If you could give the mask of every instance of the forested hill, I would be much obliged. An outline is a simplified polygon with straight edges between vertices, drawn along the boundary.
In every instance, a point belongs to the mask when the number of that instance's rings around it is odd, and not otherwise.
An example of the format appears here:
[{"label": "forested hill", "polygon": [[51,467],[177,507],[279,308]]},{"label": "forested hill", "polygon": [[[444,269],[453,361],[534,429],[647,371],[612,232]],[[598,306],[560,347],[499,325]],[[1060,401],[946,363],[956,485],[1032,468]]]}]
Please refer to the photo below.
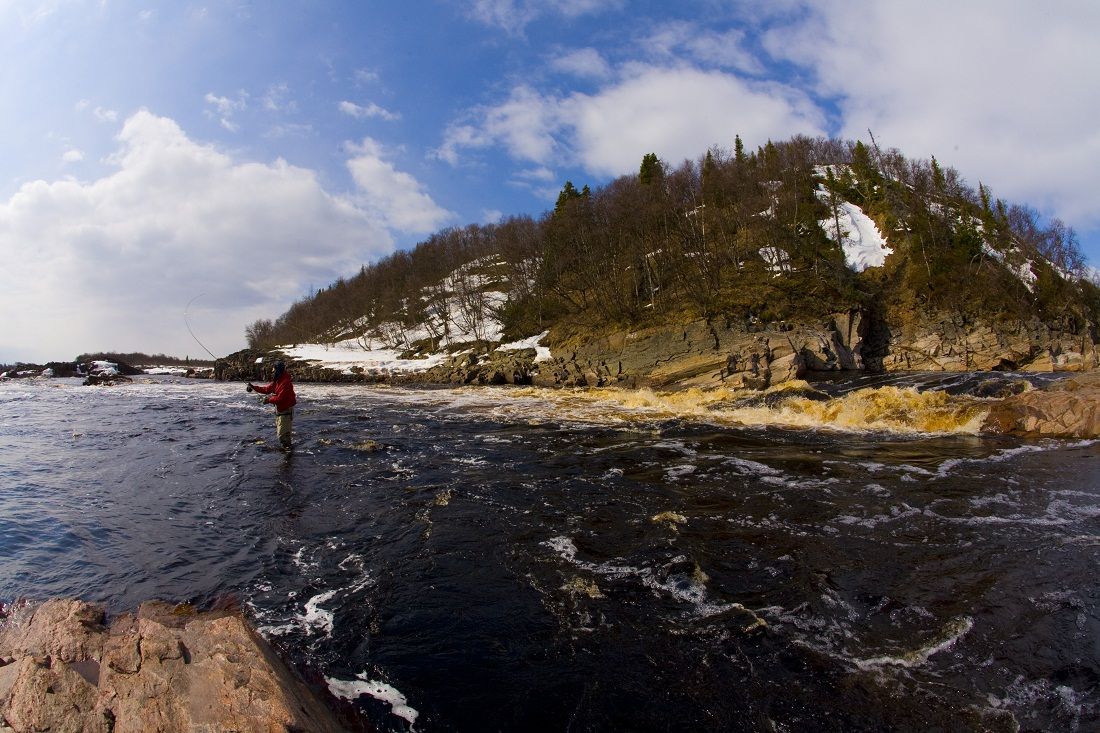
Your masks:
[{"label": "forested hill", "polygon": [[[909,160],[899,152],[861,143],[799,137],[745,152],[738,137],[732,152],[713,147],[697,160],[672,166],[651,154],[644,156],[637,175],[623,176],[595,189],[566,182],[554,208],[537,217],[519,216],[493,225],[446,229],[408,251],[398,252],[296,303],[278,319],[257,321],[247,329],[250,347],[264,349],[283,344],[361,339],[365,348],[388,329],[422,327],[447,303],[492,311],[507,340],[549,331],[554,342],[576,342],[597,334],[720,317],[744,322],[811,321],[833,313],[857,310],[893,327],[932,313],[961,322],[1036,321],[1060,332],[1093,336],[1100,311],[1100,291],[1088,278],[1074,232],[1059,221],[1044,222],[1030,207],[997,200],[985,185],[969,186],[955,170],[936,161]],[[446,331],[447,319],[434,319]]]}]

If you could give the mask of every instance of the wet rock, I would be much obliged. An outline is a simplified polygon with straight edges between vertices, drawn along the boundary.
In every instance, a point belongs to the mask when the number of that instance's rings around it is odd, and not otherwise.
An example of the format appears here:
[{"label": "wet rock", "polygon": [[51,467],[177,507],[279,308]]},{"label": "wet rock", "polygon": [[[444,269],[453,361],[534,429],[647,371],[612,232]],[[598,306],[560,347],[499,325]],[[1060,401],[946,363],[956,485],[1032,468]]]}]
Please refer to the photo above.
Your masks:
[{"label": "wet rock", "polygon": [[1041,390],[1033,390],[1010,396],[992,406],[983,426],[984,431],[1017,435],[1026,437],[1089,438],[1100,437],[1100,373],[1092,372],[1058,381]]},{"label": "wet rock", "polygon": [[1031,389],[1031,384],[1023,379],[987,379],[975,386],[971,392],[974,396],[984,398],[995,398],[1002,399],[1013,395],[1020,394]]},{"label": "wet rock", "polygon": [[82,383],[83,386],[112,386],[117,384],[132,383],[132,379],[126,376],[117,374],[89,374]]},{"label": "wet rock", "polygon": [[224,611],[202,613],[160,602],[143,603],[136,614],[125,614],[106,627],[102,609],[79,601],[55,600],[38,605],[17,608],[0,628],[0,658],[13,660],[0,667],[0,717],[15,731],[76,731],[124,733],[153,730],[169,732],[202,730],[323,731],[343,730],[330,711],[289,671],[239,613]]}]

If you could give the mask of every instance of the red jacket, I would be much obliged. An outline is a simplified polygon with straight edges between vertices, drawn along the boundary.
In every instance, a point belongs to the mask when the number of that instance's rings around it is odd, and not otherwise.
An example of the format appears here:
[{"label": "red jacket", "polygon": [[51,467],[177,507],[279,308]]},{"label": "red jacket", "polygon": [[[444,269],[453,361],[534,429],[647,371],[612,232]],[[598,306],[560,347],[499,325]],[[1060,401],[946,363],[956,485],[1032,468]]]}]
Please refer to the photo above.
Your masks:
[{"label": "red jacket", "polygon": [[285,371],[277,379],[265,386],[253,385],[254,391],[269,395],[263,402],[273,404],[280,413],[290,410],[296,403],[296,398],[289,372]]}]

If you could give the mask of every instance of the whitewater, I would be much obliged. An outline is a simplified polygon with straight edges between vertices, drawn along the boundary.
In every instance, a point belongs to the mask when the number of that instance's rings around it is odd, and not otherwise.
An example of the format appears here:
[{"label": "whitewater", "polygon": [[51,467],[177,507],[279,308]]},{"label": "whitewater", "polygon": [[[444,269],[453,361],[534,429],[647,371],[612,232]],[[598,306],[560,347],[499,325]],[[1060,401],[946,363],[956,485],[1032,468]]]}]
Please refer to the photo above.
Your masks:
[{"label": "whitewater", "polygon": [[81,387],[78,380],[16,380],[0,383],[0,601],[75,595],[123,612],[150,598],[239,606],[302,675],[385,731],[582,730],[1094,730],[1100,723],[1100,604],[1094,584],[1100,545],[1100,445],[1090,441],[1023,441],[978,433],[987,402],[969,395],[965,376],[907,375],[790,387],[763,394],[502,388],[426,389],[300,384],[294,454],[276,451],[272,416],[236,384],[157,376],[110,388]]}]

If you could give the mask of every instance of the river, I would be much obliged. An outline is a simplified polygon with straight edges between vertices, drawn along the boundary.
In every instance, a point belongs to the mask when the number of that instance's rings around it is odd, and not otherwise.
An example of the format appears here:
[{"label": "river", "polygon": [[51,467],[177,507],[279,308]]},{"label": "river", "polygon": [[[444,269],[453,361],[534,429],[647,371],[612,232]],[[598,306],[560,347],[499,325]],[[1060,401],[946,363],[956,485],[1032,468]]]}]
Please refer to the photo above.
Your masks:
[{"label": "river", "polygon": [[515,388],[416,389],[300,384],[293,454],[276,451],[272,414],[236,384],[141,376],[131,385],[91,388],[71,379],[0,382],[0,601],[75,595],[123,612],[150,598],[241,606],[292,664],[358,708],[381,731],[667,731],[1096,730],[1100,725],[1100,444],[1093,441],[1026,441],[977,434],[984,408],[974,378],[910,375],[820,385],[832,398],[777,392],[750,401],[734,393],[576,391]]}]

